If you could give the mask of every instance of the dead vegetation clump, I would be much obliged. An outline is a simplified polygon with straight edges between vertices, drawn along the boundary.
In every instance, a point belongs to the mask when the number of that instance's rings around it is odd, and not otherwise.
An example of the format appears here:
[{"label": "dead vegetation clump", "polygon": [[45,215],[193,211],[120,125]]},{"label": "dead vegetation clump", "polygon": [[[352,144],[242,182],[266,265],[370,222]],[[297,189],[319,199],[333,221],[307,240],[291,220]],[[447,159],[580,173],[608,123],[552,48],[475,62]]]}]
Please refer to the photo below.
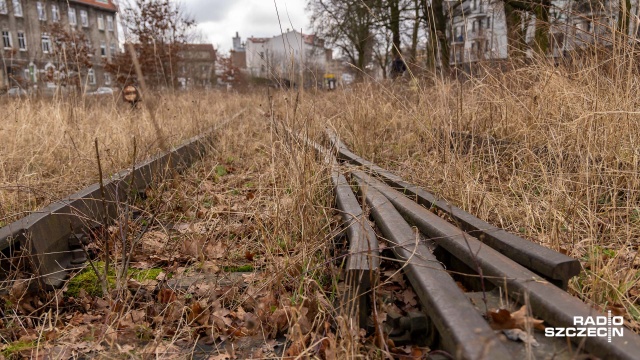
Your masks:
[{"label": "dead vegetation clump", "polygon": [[[2,308],[1,352],[6,358],[39,357],[61,358],[115,354],[125,357],[189,358],[196,356],[224,359],[319,356],[329,359],[352,357],[359,353],[361,334],[352,325],[349,315],[334,311],[340,295],[339,278],[330,250],[336,223],[332,211],[326,169],[316,161],[314,154],[292,142],[270,119],[251,111],[224,127],[216,136],[208,156],[185,172],[149,189],[131,205],[131,217],[121,218],[107,230],[113,270],[107,277],[107,293],[103,292],[93,268],[102,273],[105,245],[100,239],[91,245],[96,255],[90,266],[74,276],[64,288],[54,292],[34,293],[26,291],[27,281],[17,280],[28,276],[15,275],[11,282]],[[120,260],[130,244],[134,243],[126,276],[117,277],[124,265]]]},{"label": "dead vegetation clump", "polygon": [[355,152],[387,168],[485,220],[510,231],[581,260],[584,268],[582,275],[571,282],[571,292],[597,307],[614,309],[614,313],[624,314],[634,329],[638,329],[640,287],[638,283],[640,265],[637,240],[640,229],[640,137],[638,101],[635,93],[640,77],[625,71],[634,65],[625,60],[615,71],[586,61],[579,67],[558,67],[543,62],[507,72],[490,71],[462,82],[435,80],[428,86],[416,80],[384,86],[374,84],[359,86],[351,91],[327,95],[323,100],[310,102],[308,109],[324,120],[320,126],[333,126]]},{"label": "dead vegetation clump", "polygon": [[137,144],[137,155],[138,161],[148,158],[163,150],[161,145],[172,146],[200,133],[224,117],[233,115],[240,110],[241,105],[238,98],[231,94],[217,93],[164,93],[150,98],[152,113],[142,109],[133,109],[115,97],[58,100],[38,99],[16,100],[2,105],[4,110],[0,116],[0,140],[3,145],[0,151],[0,226],[3,226],[32,211],[71,194],[89,184],[97,182],[98,174],[94,145],[96,138],[102,153],[104,175],[109,175],[131,165],[134,137]]}]

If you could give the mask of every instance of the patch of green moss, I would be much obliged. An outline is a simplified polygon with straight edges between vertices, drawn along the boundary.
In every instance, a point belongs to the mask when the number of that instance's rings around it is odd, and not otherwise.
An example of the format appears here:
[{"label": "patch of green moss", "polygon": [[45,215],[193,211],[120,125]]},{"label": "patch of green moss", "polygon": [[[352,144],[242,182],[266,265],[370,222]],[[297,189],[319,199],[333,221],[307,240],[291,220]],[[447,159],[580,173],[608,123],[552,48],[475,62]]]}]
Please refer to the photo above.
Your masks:
[{"label": "patch of green moss", "polygon": [[[98,277],[91,266],[88,266],[70,280],[67,285],[67,290],[66,294],[71,297],[77,297],[79,293],[80,289],[84,289],[89,295],[101,297],[102,295],[102,286]],[[146,269],[148,270],[129,269],[128,276],[138,281],[155,279],[163,270],[159,268]],[[108,273],[107,279],[108,285],[111,288],[115,286],[115,281],[116,279],[115,272],[112,267]],[[95,262],[94,265],[101,277],[104,273],[104,262]]]},{"label": "patch of green moss", "polygon": [[232,266],[225,266],[223,267],[223,271],[228,272],[253,272],[255,268],[251,265],[247,264],[248,265]]},{"label": "patch of green moss", "polygon": [[19,355],[20,352],[26,350],[36,347],[36,341],[18,341],[8,344],[7,346],[1,353],[5,358],[9,359],[18,358],[22,358]]},{"label": "patch of green moss", "polygon": [[225,166],[221,165],[218,165],[215,167],[215,171],[218,176],[221,177],[225,175],[227,175],[227,170]]},{"label": "patch of green moss", "polygon": [[142,270],[134,269],[129,271],[129,272],[133,277],[136,281],[151,280],[156,279],[162,272],[163,270],[159,268],[153,268],[146,270]]}]

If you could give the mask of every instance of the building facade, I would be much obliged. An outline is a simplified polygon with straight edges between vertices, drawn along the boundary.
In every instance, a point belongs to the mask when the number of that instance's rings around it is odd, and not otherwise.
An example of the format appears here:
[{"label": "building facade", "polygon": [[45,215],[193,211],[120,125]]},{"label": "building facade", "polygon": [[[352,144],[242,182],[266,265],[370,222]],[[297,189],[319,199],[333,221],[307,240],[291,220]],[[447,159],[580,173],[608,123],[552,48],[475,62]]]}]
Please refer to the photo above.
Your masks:
[{"label": "building facade", "polygon": [[467,0],[461,3],[457,2],[449,2],[451,11],[451,18],[449,38],[450,44],[450,52],[449,59],[451,64],[457,64],[492,59],[507,59],[507,35],[506,24],[504,20],[504,13],[503,2],[499,1],[473,0]]},{"label": "building facade", "polygon": [[[447,7],[450,17],[447,36],[449,40],[451,65],[467,64],[485,60],[507,59],[508,52],[507,28],[503,2],[496,0],[448,0]],[[603,45],[610,44],[612,31],[618,22],[619,2],[610,0],[595,1],[553,0],[549,13],[549,29],[550,39],[549,56],[555,57],[564,56],[570,51],[577,50],[596,43]],[[534,42],[536,19],[534,15],[523,13],[522,27],[525,33],[525,40],[529,45]],[[638,19],[638,0],[631,0],[631,20],[628,35],[637,37],[640,23]],[[530,48],[527,55],[532,56]]]},{"label": "building facade", "polygon": [[238,32],[236,32],[236,37],[232,38],[233,42],[233,47],[230,51],[230,56],[232,64],[235,67],[242,70],[247,69],[247,65],[246,48],[244,43],[242,43],[241,39]]},{"label": "building facade", "polygon": [[183,89],[202,88],[210,88],[216,84],[215,74],[216,52],[212,44],[185,44],[183,49],[179,53],[181,59],[178,64],[180,73],[178,79],[178,81]]},{"label": "building facade", "polygon": [[[111,86],[115,84],[111,75],[103,70],[103,64],[119,52],[118,33],[116,19],[117,7],[112,0],[0,0],[0,89],[19,87],[47,92],[55,90],[60,85],[69,85],[68,80],[73,78],[83,91],[91,91],[101,86]],[[86,56],[80,61],[71,57],[67,47],[84,49]],[[85,44],[78,44],[74,39],[85,39]]]},{"label": "building facade", "polygon": [[246,67],[251,76],[265,78],[296,79],[302,76],[305,84],[312,82],[321,82],[326,70],[327,64],[332,58],[332,51],[325,48],[323,40],[314,35],[308,35],[295,31],[288,30],[284,33],[270,38],[260,38],[252,37],[248,38],[245,44]]}]

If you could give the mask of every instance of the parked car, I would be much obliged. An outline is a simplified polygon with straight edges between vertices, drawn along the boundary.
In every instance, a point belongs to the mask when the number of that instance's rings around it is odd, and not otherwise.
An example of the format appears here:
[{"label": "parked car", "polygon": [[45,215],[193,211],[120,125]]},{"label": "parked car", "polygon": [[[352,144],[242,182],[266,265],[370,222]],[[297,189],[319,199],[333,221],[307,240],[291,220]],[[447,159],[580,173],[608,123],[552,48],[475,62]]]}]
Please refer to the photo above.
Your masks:
[{"label": "parked car", "polygon": [[7,91],[7,95],[14,97],[27,96],[28,94],[26,90],[22,88],[18,87],[12,87]]},{"label": "parked car", "polygon": [[86,93],[89,96],[110,95],[113,95],[114,93],[113,89],[112,89],[108,87],[100,87],[95,90],[95,91]]}]

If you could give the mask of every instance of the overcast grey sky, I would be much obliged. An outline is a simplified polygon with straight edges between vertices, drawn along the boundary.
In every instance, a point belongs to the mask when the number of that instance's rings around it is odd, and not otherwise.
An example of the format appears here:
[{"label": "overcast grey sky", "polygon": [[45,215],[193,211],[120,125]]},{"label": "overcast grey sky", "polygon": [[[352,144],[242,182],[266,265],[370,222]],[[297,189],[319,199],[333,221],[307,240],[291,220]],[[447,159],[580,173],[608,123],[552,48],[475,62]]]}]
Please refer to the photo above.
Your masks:
[{"label": "overcast grey sky", "polygon": [[224,54],[232,48],[232,39],[237,30],[244,41],[249,36],[262,37],[271,37],[280,33],[280,27],[276,10],[276,4],[282,25],[282,30],[293,29],[309,31],[309,17],[305,12],[306,0],[274,0],[259,0],[182,0],[187,12],[193,16],[198,23],[199,29],[210,42]]}]

